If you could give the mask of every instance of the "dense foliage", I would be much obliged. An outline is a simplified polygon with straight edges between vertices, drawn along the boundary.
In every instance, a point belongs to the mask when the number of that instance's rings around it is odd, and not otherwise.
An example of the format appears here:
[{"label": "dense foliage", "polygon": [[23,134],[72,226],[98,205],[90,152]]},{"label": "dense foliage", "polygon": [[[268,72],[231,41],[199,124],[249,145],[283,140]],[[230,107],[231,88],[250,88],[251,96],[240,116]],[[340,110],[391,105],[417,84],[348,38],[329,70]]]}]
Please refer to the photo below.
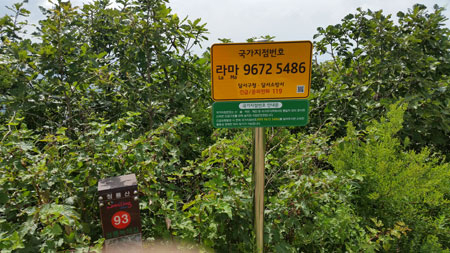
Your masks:
[{"label": "dense foliage", "polygon": [[448,156],[450,148],[450,114],[448,85],[450,81],[450,30],[442,24],[447,18],[442,15],[443,9],[436,6],[434,12],[429,13],[424,5],[417,5],[406,13],[401,12],[397,13],[398,20],[392,20],[391,15],[384,16],[382,11],[364,11],[359,8],[357,13],[347,15],[340,24],[319,28],[315,37],[320,39],[315,46],[319,54],[330,53],[333,60],[316,65],[314,80],[315,108],[317,112],[310,117],[316,125],[328,121],[339,121],[338,136],[344,135],[343,126],[350,120],[360,128],[367,122],[384,114],[387,106],[402,98],[408,104],[401,136],[410,138],[412,147],[418,150],[427,146]]},{"label": "dense foliage", "polygon": [[[25,2],[11,6],[11,15],[0,18],[0,249],[4,252],[44,252],[77,249],[84,251],[101,249],[103,243],[96,192],[98,179],[135,172],[139,184],[143,237],[148,243],[156,239],[189,241],[219,252],[250,252],[254,250],[251,154],[252,131],[248,129],[212,129],[210,118],[209,79],[209,53],[199,56],[190,53],[192,46],[199,45],[207,32],[200,20],[181,19],[170,11],[163,0],[117,0],[114,6],[107,0],[96,0],[79,8],[58,0],[52,9],[43,10],[44,15],[31,39],[24,35],[28,13]],[[397,20],[378,12],[360,10],[345,17],[340,24],[318,29],[316,54],[331,53],[331,60],[314,63],[310,119],[308,128],[266,128],[266,153],[265,252],[448,252],[450,247],[450,166],[448,162],[450,97],[449,91],[450,55],[449,29],[442,26],[445,19],[439,6],[430,12],[424,6],[416,5],[405,13],[399,11]]]}]

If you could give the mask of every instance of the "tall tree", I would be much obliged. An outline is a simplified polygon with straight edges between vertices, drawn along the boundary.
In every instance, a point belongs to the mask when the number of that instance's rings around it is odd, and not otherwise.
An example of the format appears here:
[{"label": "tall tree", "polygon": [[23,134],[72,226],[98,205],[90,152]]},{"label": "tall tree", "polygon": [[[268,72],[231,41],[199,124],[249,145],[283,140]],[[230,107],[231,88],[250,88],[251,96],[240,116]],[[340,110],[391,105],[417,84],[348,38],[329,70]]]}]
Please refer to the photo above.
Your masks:
[{"label": "tall tree", "polygon": [[[195,108],[203,108],[208,86],[207,61],[191,53],[192,46],[199,44],[205,37],[205,25],[200,23],[200,19],[195,20],[181,19],[166,6],[165,1],[145,0],[129,0],[117,1],[119,6],[114,8],[109,0],[99,0],[80,8],[72,6],[70,2],[58,0],[51,9],[43,10],[46,19],[40,21],[34,42],[19,39],[16,33],[20,30],[10,17],[3,17],[2,25],[4,60],[2,71],[13,74],[4,75],[2,102],[7,112],[20,111],[29,127],[36,129],[56,129],[62,126],[67,128],[73,134],[91,118],[117,119],[129,111],[142,113],[142,129],[153,129],[177,114],[191,115]],[[21,15],[27,14],[21,5],[17,5],[17,12]]]},{"label": "tall tree", "polygon": [[380,11],[364,11],[359,8],[357,13],[347,15],[340,24],[332,25],[325,28],[318,28],[318,34],[314,37],[320,39],[316,44],[318,54],[330,53],[331,60],[316,66],[314,70],[313,81],[318,94],[313,100],[315,105],[310,119],[320,125],[327,121],[339,121],[338,129],[350,120],[360,127],[364,126],[366,122],[384,113],[386,106],[402,98],[409,105],[405,115],[405,126],[401,133],[403,137],[408,137],[414,147],[419,148],[430,145],[448,155],[450,148],[450,92],[448,87],[450,82],[450,42],[449,37],[450,31],[443,23],[447,19],[442,13],[444,9],[435,5],[433,12],[428,12],[424,5],[416,5],[411,9],[397,14],[398,19],[396,23],[390,15],[385,15]]}]

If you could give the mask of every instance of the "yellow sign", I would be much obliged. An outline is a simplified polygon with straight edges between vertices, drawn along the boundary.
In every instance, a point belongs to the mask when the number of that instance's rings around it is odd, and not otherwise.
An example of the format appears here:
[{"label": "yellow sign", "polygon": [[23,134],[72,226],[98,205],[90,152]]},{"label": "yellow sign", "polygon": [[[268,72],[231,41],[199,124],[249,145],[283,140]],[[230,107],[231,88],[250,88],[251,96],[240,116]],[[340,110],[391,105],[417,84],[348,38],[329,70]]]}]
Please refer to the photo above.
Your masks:
[{"label": "yellow sign", "polygon": [[246,43],[214,44],[211,48],[212,99],[216,101],[237,100],[287,99],[294,99],[307,98],[310,92],[312,47],[311,41],[293,41],[291,42],[268,42]]}]

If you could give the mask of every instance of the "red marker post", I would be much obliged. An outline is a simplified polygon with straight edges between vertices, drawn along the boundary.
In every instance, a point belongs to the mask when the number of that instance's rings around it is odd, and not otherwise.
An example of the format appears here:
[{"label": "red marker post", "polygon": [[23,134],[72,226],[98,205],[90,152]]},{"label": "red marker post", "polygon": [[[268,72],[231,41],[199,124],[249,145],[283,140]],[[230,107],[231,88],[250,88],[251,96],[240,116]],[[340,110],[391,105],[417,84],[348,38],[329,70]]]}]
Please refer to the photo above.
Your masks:
[{"label": "red marker post", "polygon": [[102,223],[103,233],[105,239],[105,251],[109,248],[113,248],[117,245],[123,242],[129,243],[139,246],[141,245],[141,221],[139,207],[139,202],[136,178],[134,174],[127,175],[103,179],[99,180],[98,187],[100,214]]}]

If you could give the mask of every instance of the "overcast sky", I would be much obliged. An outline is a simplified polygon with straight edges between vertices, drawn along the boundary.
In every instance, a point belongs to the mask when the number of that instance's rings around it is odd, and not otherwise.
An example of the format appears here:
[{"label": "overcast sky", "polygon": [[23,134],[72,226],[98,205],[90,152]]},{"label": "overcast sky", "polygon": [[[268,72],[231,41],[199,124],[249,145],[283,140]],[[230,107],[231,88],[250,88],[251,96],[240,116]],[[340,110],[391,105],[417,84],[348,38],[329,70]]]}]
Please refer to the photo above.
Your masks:
[{"label": "overcast sky", "polygon": [[[450,17],[450,0],[419,1],[409,0],[312,0],[308,1],[300,0],[170,0],[169,7],[181,17],[187,16],[191,19],[201,18],[207,25],[209,41],[203,43],[204,48],[218,42],[218,38],[228,38],[235,42],[241,42],[250,37],[268,35],[275,36],[277,41],[301,40],[313,40],[313,36],[316,32],[317,27],[326,27],[327,25],[340,23],[341,19],[349,13],[355,13],[358,6],[364,9],[378,10],[382,9],[385,14],[395,14],[399,11],[406,11],[418,2],[426,5],[432,11],[433,4],[437,4],[446,8],[444,15],[448,18]],[[27,7],[32,13],[31,19],[35,22],[42,17],[38,8],[39,4],[48,8],[50,5],[47,0],[29,0]],[[6,15],[7,9],[3,6],[10,6],[17,0],[0,0],[0,16]],[[78,5],[89,0],[72,0],[72,3]],[[446,26],[450,28],[450,21],[446,20]]]}]

